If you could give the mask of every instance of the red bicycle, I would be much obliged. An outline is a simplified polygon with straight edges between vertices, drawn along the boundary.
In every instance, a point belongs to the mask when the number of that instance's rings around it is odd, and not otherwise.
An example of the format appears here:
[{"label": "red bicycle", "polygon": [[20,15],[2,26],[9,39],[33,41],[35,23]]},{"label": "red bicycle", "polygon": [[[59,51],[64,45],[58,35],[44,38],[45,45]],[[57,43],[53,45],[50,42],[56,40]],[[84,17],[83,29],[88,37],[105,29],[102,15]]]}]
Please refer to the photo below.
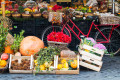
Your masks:
[{"label": "red bicycle", "polygon": [[[56,32],[60,31],[64,31],[63,32],[71,37],[71,32],[81,41],[80,35],[84,35],[85,37],[89,37],[91,31],[93,26],[98,30],[96,33],[95,37],[93,38],[99,43],[103,43],[106,47],[109,53],[112,52],[113,52],[115,56],[120,50],[120,31],[117,29],[120,25],[120,24],[114,24],[116,25],[111,24],[107,25],[97,25],[93,22],[95,22],[95,20],[92,21],[91,25],[87,34],[84,34],[75,24],[70,18],[68,21],[66,21],[63,25],[62,23],[62,27],[58,26],[50,26],[45,29],[42,35],[42,39],[44,42],[46,46],[47,44],[47,35],[53,31],[53,27]],[[98,26],[112,26],[110,27],[106,27],[99,29]],[[76,28],[79,32],[80,33],[76,33],[75,30]],[[68,24],[71,23],[72,25],[72,26]]]}]

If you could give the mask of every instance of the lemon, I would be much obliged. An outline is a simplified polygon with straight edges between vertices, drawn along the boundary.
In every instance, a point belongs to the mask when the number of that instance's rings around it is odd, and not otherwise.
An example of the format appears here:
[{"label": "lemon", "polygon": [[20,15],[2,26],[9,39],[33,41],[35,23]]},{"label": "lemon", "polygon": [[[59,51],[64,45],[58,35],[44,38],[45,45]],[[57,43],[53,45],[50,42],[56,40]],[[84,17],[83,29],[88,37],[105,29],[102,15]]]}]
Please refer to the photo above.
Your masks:
[{"label": "lemon", "polygon": [[65,63],[66,61],[67,60],[63,59],[62,58],[61,63]]},{"label": "lemon", "polygon": [[63,68],[69,68],[69,66],[67,62],[66,61],[63,65]]},{"label": "lemon", "polygon": [[61,70],[60,69],[64,66],[62,64],[58,64],[57,69]]},{"label": "lemon", "polygon": [[40,70],[45,70],[45,66],[44,65],[40,65],[39,69],[40,67]]}]

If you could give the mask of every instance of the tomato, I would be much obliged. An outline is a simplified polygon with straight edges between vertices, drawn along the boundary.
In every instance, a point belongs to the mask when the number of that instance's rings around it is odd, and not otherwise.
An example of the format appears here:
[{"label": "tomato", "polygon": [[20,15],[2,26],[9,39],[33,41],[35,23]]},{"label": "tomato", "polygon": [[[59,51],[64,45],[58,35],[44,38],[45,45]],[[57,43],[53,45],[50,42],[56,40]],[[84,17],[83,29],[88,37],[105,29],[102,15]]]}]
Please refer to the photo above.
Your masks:
[{"label": "tomato", "polygon": [[7,55],[9,54],[3,53],[1,56],[2,61],[3,60],[7,60],[9,56]]}]

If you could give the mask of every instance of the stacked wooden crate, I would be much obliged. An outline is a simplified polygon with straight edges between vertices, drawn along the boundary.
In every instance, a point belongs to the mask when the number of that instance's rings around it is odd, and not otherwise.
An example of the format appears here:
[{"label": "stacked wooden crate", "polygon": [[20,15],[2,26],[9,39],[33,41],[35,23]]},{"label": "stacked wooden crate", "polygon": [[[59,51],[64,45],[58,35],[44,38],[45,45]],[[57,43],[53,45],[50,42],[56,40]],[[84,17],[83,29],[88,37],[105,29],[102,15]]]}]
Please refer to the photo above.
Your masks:
[{"label": "stacked wooden crate", "polygon": [[103,63],[102,60],[104,53],[104,51],[98,49],[87,45],[82,45],[84,46],[80,46],[79,52],[81,56],[80,59],[80,65],[87,68],[97,71],[100,71],[101,68]]}]

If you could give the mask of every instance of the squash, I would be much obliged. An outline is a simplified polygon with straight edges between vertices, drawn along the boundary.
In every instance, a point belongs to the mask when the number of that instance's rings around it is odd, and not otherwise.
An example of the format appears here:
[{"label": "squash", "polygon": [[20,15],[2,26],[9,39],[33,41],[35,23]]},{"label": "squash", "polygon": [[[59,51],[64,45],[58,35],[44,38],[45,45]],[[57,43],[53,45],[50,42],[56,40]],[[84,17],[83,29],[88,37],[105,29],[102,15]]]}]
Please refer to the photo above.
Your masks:
[{"label": "squash", "polygon": [[33,55],[38,52],[41,48],[44,48],[44,44],[42,40],[41,41],[38,37],[32,36],[28,36],[26,37],[21,41],[20,46],[20,53],[24,56],[29,56]]},{"label": "squash", "polygon": [[73,60],[75,61],[71,62],[71,66],[73,69],[77,68],[77,60]]},{"label": "squash", "polygon": [[6,46],[5,49],[4,53],[6,53],[13,54],[14,52],[11,48],[11,46]]}]

